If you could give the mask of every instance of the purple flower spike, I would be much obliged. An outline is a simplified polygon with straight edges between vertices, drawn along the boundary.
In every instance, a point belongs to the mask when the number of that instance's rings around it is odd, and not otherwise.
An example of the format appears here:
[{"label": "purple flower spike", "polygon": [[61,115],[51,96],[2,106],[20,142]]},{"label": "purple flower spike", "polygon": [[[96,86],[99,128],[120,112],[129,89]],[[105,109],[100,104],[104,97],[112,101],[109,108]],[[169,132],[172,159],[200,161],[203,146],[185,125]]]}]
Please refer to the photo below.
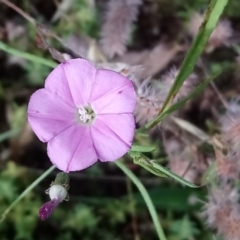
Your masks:
[{"label": "purple flower spike", "polygon": [[48,142],[47,151],[49,157],[53,164],[61,170],[65,172],[82,170],[94,164],[98,159],[103,162],[110,161],[114,161],[123,156],[131,147],[134,135],[135,125],[133,114],[136,102],[135,90],[131,81],[122,75],[113,71],[104,69],[97,70],[91,63],[83,59],[72,59],[58,65],[50,74],[46,80],[45,84],[45,88],[36,91],[31,97],[28,108],[28,120],[33,130],[41,141]]},{"label": "purple flower spike", "polygon": [[58,199],[54,199],[44,204],[39,210],[39,216],[41,220],[44,220],[48,218],[52,213],[55,209],[59,203],[59,200]]}]

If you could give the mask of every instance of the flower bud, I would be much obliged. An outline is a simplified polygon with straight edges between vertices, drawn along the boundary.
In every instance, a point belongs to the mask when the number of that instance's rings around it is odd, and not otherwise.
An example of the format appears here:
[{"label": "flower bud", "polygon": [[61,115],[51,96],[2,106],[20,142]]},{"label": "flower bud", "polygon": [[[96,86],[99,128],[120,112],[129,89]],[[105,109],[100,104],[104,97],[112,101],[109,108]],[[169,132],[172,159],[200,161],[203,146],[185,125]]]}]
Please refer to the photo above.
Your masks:
[{"label": "flower bud", "polygon": [[58,204],[64,200],[68,200],[68,191],[67,191],[69,188],[69,178],[68,174],[64,173],[58,173],[54,181],[46,192],[48,193],[51,200],[43,205],[40,209],[39,212],[39,216],[41,220],[44,220],[48,218],[52,213],[58,205]]},{"label": "flower bud", "polygon": [[58,201],[61,202],[66,199],[66,198],[68,194],[67,190],[61,185],[52,185],[49,190],[49,195],[51,200],[56,199],[60,200]]}]

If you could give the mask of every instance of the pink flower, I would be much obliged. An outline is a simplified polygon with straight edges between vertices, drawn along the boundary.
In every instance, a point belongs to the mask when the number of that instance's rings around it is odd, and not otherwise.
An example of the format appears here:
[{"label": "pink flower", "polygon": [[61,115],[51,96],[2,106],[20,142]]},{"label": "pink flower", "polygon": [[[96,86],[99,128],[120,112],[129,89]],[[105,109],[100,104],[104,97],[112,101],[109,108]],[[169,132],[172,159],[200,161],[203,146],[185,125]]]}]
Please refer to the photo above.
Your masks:
[{"label": "pink flower", "polygon": [[87,61],[82,59],[73,59],[60,64],[52,71],[46,80],[44,88],[37,91],[31,96],[28,108],[28,120],[33,130],[41,141],[48,142],[47,149],[48,155],[53,164],[63,171],[67,172],[80,170],[88,167],[95,163],[98,159],[103,162],[116,160],[124,155],[130,149],[133,139],[135,127],[133,112],[136,102],[135,92],[132,82],[125,77],[113,71],[104,69],[98,70],[91,64]]}]

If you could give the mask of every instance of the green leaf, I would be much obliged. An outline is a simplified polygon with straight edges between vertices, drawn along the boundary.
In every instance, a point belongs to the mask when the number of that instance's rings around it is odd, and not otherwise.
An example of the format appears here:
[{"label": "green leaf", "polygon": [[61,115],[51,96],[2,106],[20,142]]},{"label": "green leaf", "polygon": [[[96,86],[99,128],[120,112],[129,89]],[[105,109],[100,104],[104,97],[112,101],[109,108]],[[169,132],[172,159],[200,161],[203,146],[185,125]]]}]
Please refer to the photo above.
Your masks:
[{"label": "green leaf", "polygon": [[131,152],[130,155],[133,159],[135,164],[137,164],[141,166],[150,172],[157,176],[166,178],[170,177],[187,186],[194,188],[197,188],[200,187],[188,181],[172,172],[154,161],[155,160],[150,160],[149,158],[144,155],[140,153],[137,153]]},{"label": "green leaf", "polygon": [[6,52],[15,56],[18,56],[23,58],[27,60],[28,60],[41,64],[43,64],[52,68],[56,67],[57,65],[58,64],[54,62],[45,58],[36,56],[32,54],[21,51],[20,51],[9,46],[1,41],[0,42],[0,49]]},{"label": "green leaf", "polygon": [[[166,185],[158,185],[155,187],[148,190],[148,192],[154,204],[158,211],[162,210],[175,211],[183,213],[188,213],[193,211],[198,210],[202,207],[202,203],[200,203],[199,199],[204,199],[204,198],[206,194],[206,189],[202,188],[200,189],[187,187],[187,188],[180,187],[177,185],[169,185],[171,186],[164,184]],[[138,193],[135,193],[134,196],[136,203],[140,209],[141,209],[144,203],[141,197]],[[191,204],[188,203],[191,198]],[[177,197],[177,202],[176,199],[176,195]],[[161,201],[158,200],[161,199]]]},{"label": "green leaf", "polygon": [[147,161],[145,156],[140,153],[136,152],[129,152],[130,157],[132,157],[135,164],[139,165],[144,168],[148,171],[157,176],[160,177],[168,178],[167,176],[160,171],[157,170],[153,168],[151,164]]},{"label": "green leaf", "polygon": [[154,168],[160,171],[168,176],[173,178],[179,182],[185,185],[193,188],[197,188],[201,186],[198,186],[188,181],[172,172],[171,171],[152,160],[151,163]]},{"label": "green leaf", "polygon": [[193,97],[204,89],[210,81],[214,79],[213,77],[207,80],[203,83],[199,85],[196,91],[192,93],[181,101],[175,104],[170,107],[172,101],[178,92],[184,82],[187,78],[193,71],[199,57],[203,51],[208,40],[212,32],[216,26],[218,22],[218,20],[222,13],[225,7],[229,0],[212,0],[210,3],[208,8],[205,14],[204,20],[201,26],[200,26],[198,34],[193,42],[191,47],[185,57],[178,74],[171,88],[160,112],[156,119],[145,125],[143,129],[147,131],[162,121],[163,118],[172,112],[178,109],[184,105],[186,101]]},{"label": "green leaf", "polygon": [[228,2],[228,0],[212,0],[209,5],[207,10],[205,14],[204,20],[201,26],[200,26],[198,34],[193,42],[191,47],[187,54],[186,55],[181,67],[179,73],[176,78],[174,83],[171,88],[163,106],[162,111],[166,110],[165,109],[173,99],[178,92],[180,88],[189,75],[193,72],[194,67],[200,55],[203,51],[208,40],[212,32],[216,26],[218,22],[218,20]]},{"label": "green leaf", "polygon": [[195,223],[191,220],[190,220],[188,215],[186,215],[180,220],[175,220],[171,225],[170,230],[175,233],[178,237],[178,239],[184,240],[185,239],[190,239],[197,234],[199,234],[199,230],[195,227]]},{"label": "green leaf", "polygon": [[130,150],[130,151],[137,152],[152,152],[156,150],[156,146],[144,146],[136,145],[132,145],[131,149]]}]

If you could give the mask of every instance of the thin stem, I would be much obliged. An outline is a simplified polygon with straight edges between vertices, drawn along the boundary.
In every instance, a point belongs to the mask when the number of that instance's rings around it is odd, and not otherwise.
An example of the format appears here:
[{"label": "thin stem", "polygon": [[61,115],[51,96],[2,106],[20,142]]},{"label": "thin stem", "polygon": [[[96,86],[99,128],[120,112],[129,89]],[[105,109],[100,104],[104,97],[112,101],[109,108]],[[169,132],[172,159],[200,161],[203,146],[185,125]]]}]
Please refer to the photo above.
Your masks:
[{"label": "thin stem", "polygon": [[219,90],[218,89],[214,82],[209,83],[211,84],[211,86],[217,95],[219,99],[222,103],[226,110],[227,109],[229,108],[229,106],[226,100]]},{"label": "thin stem", "polygon": [[158,236],[160,240],[167,240],[164,233],[160,222],[155,208],[151,199],[145,187],[144,186],[133,172],[128,169],[121,161],[116,161],[115,163],[131,180],[136,186],[140,192],[148,208],[150,214],[152,218]]},{"label": "thin stem", "polygon": [[[181,177],[184,178],[185,176],[188,172],[192,166],[193,163],[195,159],[194,158],[193,156],[189,163],[187,167],[183,173]],[[196,149],[194,147],[190,146],[190,150],[192,151],[192,154],[196,154],[197,156]]]},{"label": "thin stem", "polygon": [[[217,95],[219,99],[222,103],[225,108],[228,109],[228,104],[226,100],[219,90],[218,89],[214,82],[211,82],[210,84],[212,88],[215,92]],[[209,77],[208,72],[206,66],[205,66],[202,58],[200,58],[199,61],[199,65],[202,69],[206,78],[208,78]]]},{"label": "thin stem", "polygon": [[0,222],[0,223],[3,222],[7,215],[15,206],[18,203],[32,190],[44,179],[55,169],[55,166],[51,166],[51,167],[35,180],[32,184],[28,186],[28,188],[23,191],[18,197],[4,212],[1,217]]},{"label": "thin stem", "polygon": [[[0,0],[0,4],[1,2],[5,4],[9,7],[16,11],[18,13],[24,18],[36,26],[38,25],[37,21],[21,9],[17,6],[7,0]],[[45,30],[44,35],[50,36],[54,38],[58,41],[65,47],[67,48],[73,53],[77,56],[81,58],[82,58],[75,50],[70,47],[66,44],[65,44],[63,40],[55,34],[49,30],[48,31],[45,27],[44,32]],[[41,36],[44,33],[37,29],[38,34]],[[45,39],[44,42],[46,42]]]},{"label": "thin stem", "polygon": [[56,67],[57,64],[54,62],[50,60],[48,60],[44,58],[35,56],[35,55],[29,53],[23,52],[8,46],[8,45],[0,41],[0,49],[10,54],[12,54],[16,56],[18,56],[31,61],[43,64],[52,68]]},{"label": "thin stem", "polygon": [[7,0],[0,0],[0,2],[4,3],[5,4],[9,7],[13,9],[17,12],[23,17],[29,21],[30,22],[34,24],[35,22],[34,18],[33,18],[26,13],[11,2]]}]

